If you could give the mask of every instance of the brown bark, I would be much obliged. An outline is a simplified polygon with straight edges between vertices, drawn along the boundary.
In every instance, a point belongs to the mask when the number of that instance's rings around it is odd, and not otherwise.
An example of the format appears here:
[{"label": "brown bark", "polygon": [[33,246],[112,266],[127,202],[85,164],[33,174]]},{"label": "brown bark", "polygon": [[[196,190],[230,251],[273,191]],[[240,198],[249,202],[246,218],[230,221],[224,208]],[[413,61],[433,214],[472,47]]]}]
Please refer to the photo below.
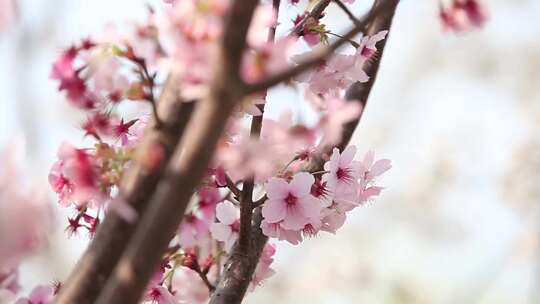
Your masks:
[{"label": "brown bark", "polygon": [[[251,230],[251,236],[250,251],[246,254],[242,253],[239,247],[235,245],[232,250],[229,258],[225,264],[225,270],[210,300],[210,304],[237,304],[242,302],[255,270],[261,254],[268,239],[262,232],[260,226],[262,219],[259,206],[255,211],[256,216],[254,217]],[[366,68],[366,72],[371,76],[370,80],[366,83],[354,83],[347,91],[346,98],[352,102],[361,102],[365,105],[375,81],[387,38],[380,44],[378,55]],[[400,0],[376,0],[374,11],[379,11],[375,8],[379,5],[385,5],[385,9],[380,11],[373,20],[367,27],[366,34],[372,34],[386,29],[390,29],[394,13]],[[361,118],[360,116],[358,119],[346,125],[343,132],[342,140],[339,147],[345,147],[348,143]],[[312,171],[319,171],[323,169],[323,158],[319,156],[313,159],[307,167]],[[330,151],[330,146],[326,151]]]},{"label": "brown bark", "polygon": [[159,264],[162,256],[179,225],[185,212],[189,200],[207,168],[215,149],[217,142],[234,107],[240,100],[244,93],[243,85],[238,74],[242,54],[245,47],[245,37],[258,0],[242,1],[238,0],[233,3],[226,23],[221,53],[221,59],[217,67],[208,97],[197,102],[194,114],[190,120],[180,145],[174,152],[170,162],[150,202],[150,206],[143,216],[133,238],[123,254],[105,288],[99,297],[97,303],[136,303],[140,299],[148,281]]},{"label": "brown bark", "polygon": [[[134,209],[138,215],[144,213],[149,199],[153,193],[168,161],[181,136],[193,109],[193,103],[183,103],[176,89],[177,81],[174,76],[170,76],[165,85],[157,106],[161,124],[157,129],[155,119],[150,122],[150,126],[145,133],[138,149],[138,155],[132,166],[125,174],[120,191],[120,196],[123,201]],[[74,303],[93,303],[106,282],[132,235],[137,223],[129,223],[114,211],[108,213],[89,246],[66,281],[59,294],[55,299],[55,303],[69,304]],[[144,158],[153,151],[162,151],[161,161],[150,169]]]}]

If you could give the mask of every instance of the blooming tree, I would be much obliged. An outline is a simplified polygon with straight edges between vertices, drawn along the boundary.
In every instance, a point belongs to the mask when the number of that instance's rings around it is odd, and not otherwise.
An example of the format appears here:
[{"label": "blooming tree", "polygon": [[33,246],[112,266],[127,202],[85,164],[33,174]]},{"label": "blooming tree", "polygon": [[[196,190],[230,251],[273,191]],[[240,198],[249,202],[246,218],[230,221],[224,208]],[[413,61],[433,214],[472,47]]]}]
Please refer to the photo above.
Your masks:
[{"label": "blooming tree", "polygon": [[[80,128],[94,142],[91,146],[77,147],[66,142],[61,145],[49,175],[49,184],[58,196],[58,206],[74,211],[65,223],[68,235],[88,234],[92,241],[68,278],[51,286],[38,286],[26,297],[18,298],[17,303],[210,303],[240,303],[248,290],[252,290],[275,273],[272,267],[275,242],[282,241],[295,245],[323,233],[337,233],[344,224],[349,213],[375,199],[383,190],[376,180],[392,167],[388,159],[377,159],[372,151],[362,155],[348,143],[360,120],[375,79],[399,0],[376,0],[370,10],[362,16],[350,10],[353,1],[323,0],[312,3],[305,12],[297,1],[264,3],[254,0],[168,0],[158,10],[150,9],[146,20],[125,33],[110,30],[100,37],[85,38],[65,49],[53,64],[50,76],[70,104],[87,114]],[[31,197],[12,191],[12,173],[0,177],[0,295],[14,297],[18,290],[17,271],[21,258],[35,250],[43,239],[41,226],[50,218],[46,208],[34,205]],[[295,122],[287,112],[275,121],[265,116],[268,91],[282,82],[302,92],[317,118],[313,126]],[[445,29],[460,31],[483,24],[486,14],[475,0],[456,0],[449,5],[442,5],[440,14]],[[344,33],[335,33],[324,24],[325,10],[330,4],[339,6],[351,21],[351,29]],[[276,37],[277,19],[282,10],[295,10],[299,13],[287,35]],[[141,110],[135,118],[122,107],[127,103],[136,103]],[[310,50],[303,53],[293,52],[299,45]]]}]

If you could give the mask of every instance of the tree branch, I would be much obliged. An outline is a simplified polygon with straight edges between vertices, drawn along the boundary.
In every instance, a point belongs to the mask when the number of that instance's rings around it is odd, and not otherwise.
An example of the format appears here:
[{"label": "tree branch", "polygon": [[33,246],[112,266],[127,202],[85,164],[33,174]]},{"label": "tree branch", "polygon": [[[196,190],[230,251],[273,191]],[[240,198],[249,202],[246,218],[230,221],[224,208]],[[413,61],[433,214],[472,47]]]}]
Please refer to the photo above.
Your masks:
[{"label": "tree branch", "polygon": [[[249,254],[245,255],[241,254],[237,243],[233,248],[231,254],[225,265],[225,270],[210,300],[210,304],[237,304],[242,302],[259,260],[261,254],[268,239],[262,232],[260,228],[262,220],[261,209],[260,207],[254,210],[255,215],[251,229],[251,245]],[[354,83],[347,91],[347,100],[357,100],[365,104],[375,80],[387,39],[381,43],[379,54],[366,68],[366,72],[371,75],[370,81],[366,83]],[[377,0],[374,5],[386,7],[372,21],[367,28],[366,34],[371,34],[386,29],[390,30],[392,20],[399,0]],[[345,147],[351,138],[353,132],[361,118],[361,116],[353,122],[346,125],[344,129],[341,143],[337,146]],[[312,160],[307,167],[312,169],[308,171],[319,171],[323,169],[322,156]]]},{"label": "tree branch", "polygon": [[264,79],[259,82],[247,85],[246,90],[248,95],[249,94],[262,91],[268,88],[290,79],[325,61],[325,59],[332,55],[339,47],[348,42],[356,35],[362,32],[366,32],[367,25],[371,23],[375,17],[390,9],[392,1],[387,1],[374,6],[358,23],[339,39],[326,47],[316,49],[305,59],[297,65],[280,73],[277,73]]},{"label": "tree branch", "polygon": [[176,231],[182,219],[191,196],[204,175],[226,123],[234,108],[243,95],[243,84],[240,80],[239,71],[240,62],[246,42],[245,38],[258,0],[236,0],[232,4],[226,23],[220,56],[220,61],[217,65],[208,96],[197,102],[193,116],[189,121],[186,132],[174,153],[156,190],[150,201],[150,206],[144,215],[133,237],[117,265],[105,288],[99,297],[97,303],[104,304],[120,303],[133,304],[139,300],[151,276],[158,266],[163,253]]},{"label": "tree branch", "polygon": [[311,18],[318,19],[319,19],[331,1],[332,0],[321,0],[321,1],[317,3],[313,9],[303,18],[301,22],[299,22],[291,32],[297,35],[301,35],[303,31],[306,21]]},{"label": "tree branch", "polygon": [[[253,206],[253,193],[255,176],[250,176],[244,183],[240,203],[240,224],[239,239],[238,241],[240,250],[245,254],[249,252],[250,246],[250,241]],[[259,138],[261,132],[264,113],[265,104],[263,104],[258,107],[262,115],[252,117],[252,123],[251,121],[250,136]],[[269,29],[267,41],[271,43],[274,42],[275,38],[277,24]],[[280,0],[273,0],[273,8],[276,13],[276,22],[279,12]],[[265,91],[264,97],[266,100],[267,94]]]},{"label": "tree branch", "polygon": [[358,26],[360,25],[360,22],[349,9],[341,0],[333,0],[344,12],[355,25]]},{"label": "tree branch", "polygon": [[[172,74],[167,80],[158,102],[158,109],[161,120],[160,128],[156,128],[157,124],[155,119],[151,121],[142,139],[132,166],[126,173],[122,181],[120,196],[124,203],[128,204],[139,215],[143,213],[146,208],[148,201],[155,189],[167,163],[180,139],[194,107],[193,103],[185,103],[180,100],[177,90],[177,78]],[[74,303],[86,304],[94,302],[110,275],[133,233],[137,223],[129,223],[115,212],[111,210],[100,225],[95,236],[55,299],[55,303],[69,304]],[[154,153],[161,154],[161,158],[158,163],[149,168],[147,158]]]}]

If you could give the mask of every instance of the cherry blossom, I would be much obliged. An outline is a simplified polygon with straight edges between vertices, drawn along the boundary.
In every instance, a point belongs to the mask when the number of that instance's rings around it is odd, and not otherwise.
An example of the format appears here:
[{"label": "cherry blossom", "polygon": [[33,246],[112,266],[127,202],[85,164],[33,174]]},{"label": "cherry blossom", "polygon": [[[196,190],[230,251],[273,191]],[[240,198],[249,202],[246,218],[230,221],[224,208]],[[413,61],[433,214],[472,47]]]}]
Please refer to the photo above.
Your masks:
[{"label": "cherry blossom", "polygon": [[256,288],[254,287],[261,285],[263,281],[274,275],[275,271],[270,267],[274,260],[273,257],[276,251],[275,246],[269,243],[264,247],[260,258],[256,268],[249,287],[252,292]]},{"label": "cherry blossom", "polygon": [[233,205],[230,201],[225,201],[218,204],[216,208],[216,216],[219,222],[212,224],[210,228],[213,237],[217,240],[225,243],[225,248],[229,251],[235,241],[238,237],[240,226],[240,216],[238,208]]},{"label": "cherry blossom", "polygon": [[54,292],[54,288],[51,286],[36,286],[32,291],[28,297],[18,299],[15,303],[16,304],[47,304],[52,303],[53,299]]},{"label": "cherry blossom", "polygon": [[10,163],[15,160],[9,156],[1,159],[3,171],[0,171],[0,271],[11,268],[16,267],[23,258],[33,253],[44,244],[52,222],[52,216],[48,200],[44,194],[30,188],[21,181],[16,168]]},{"label": "cherry blossom", "polygon": [[176,304],[177,302],[174,296],[165,287],[158,285],[151,287],[147,292],[144,298],[146,300],[156,304]]},{"label": "cherry blossom", "polygon": [[453,0],[452,4],[445,8],[441,3],[440,16],[443,27],[443,29],[458,32],[464,31],[474,27],[477,28],[482,27],[486,22],[488,17],[485,7],[477,0]]},{"label": "cherry blossom", "polygon": [[320,212],[321,207],[310,193],[315,178],[310,173],[301,172],[294,175],[292,181],[289,183],[283,179],[279,178],[271,178],[266,186],[268,196],[268,200],[263,207],[262,212],[265,219],[268,223],[276,223],[282,221],[280,225],[285,229],[294,230],[302,229],[308,223],[310,218],[318,217]]},{"label": "cherry blossom", "polygon": [[[391,167],[390,160],[376,160],[369,152],[362,161],[355,161],[356,147],[350,146],[343,151],[334,148],[328,160],[327,150],[342,142],[343,125],[360,118],[363,100],[345,100],[345,90],[353,84],[367,82],[371,76],[364,71],[365,63],[374,58],[378,43],[387,37],[388,31],[382,31],[350,44],[356,48],[353,52],[335,53],[318,66],[293,79],[291,91],[298,82],[302,84],[303,96],[315,112],[313,121],[306,120],[301,114],[286,110],[273,117],[264,112],[273,106],[271,89],[247,93],[241,97],[227,121],[202,181],[193,192],[181,223],[162,258],[160,266],[144,292],[144,301],[152,303],[207,303],[227,258],[235,254],[234,244],[239,237],[240,221],[255,219],[240,219],[241,191],[246,191],[247,180],[254,180],[253,205],[263,218],[260,225],[263,235],[295,245],[325,232],[336,233],[353,210],[382,193],[383,188],[377,184],[379,177]],[[53,63],[50,75],[69,102],[85,114],[86,119],[80,123],[82,133],[91,144],[78,147],[65,143],[61,145],[49,175],[50,186],[57,195],[60,207],[71,208],[72,213],[67,220],[67,235],[78,236],[80,231],[87,231],[91,238],[112,209],[130,223],[136,223],[141,215],[119,193],[124,191],[122,181],[128,168],[142,169],[145,175],[169,161],[171,147],[153,143],[147,147],[146,136],[161,135],[160,120],[170,123],[170,118],[155,109],[161,105],[160,94],[172,83],[181,102],[197,102],[209,95],[217,63],[221,64],[224,21],[230,9],[231,0],[165,0],[161,11],[150,9],[144,21],[130,24],[125,33],[110,26],[101,37],[84,39],[63,50]],[[322,21],[323,16],[306,18],[308,11],[294,20],[294,26],[303,25],[299,31],[269,40],[268,33],[277,25],[277,11],[268,3],[259,4],[249,26],[238,72],[246,87],[278,74],[320,51],[332,33]],[[36,220],[28,225],[30,237],[18,237],[17,241],[26,240],[13,252],[0,252],[0,263],[4,256],[14,261],[8,264],[15,271],[21,258],[34,250],[33,235],[41,244],[43,236],[32,229],[45,222]],[[276,248],[269,243],[264,246],[249,287],[250,291],[274,274],[272,266]],[[459,9],[475,23],[480,23],[480,15],[473,5],[463,1]],[[47,299],[45,289],[36,290],[23,303]],[[312,161],[325,160],[324,171],[306,172]],[[304,47],[302,39],[313,49],[306,53],[292,56],[292,51],[298,46]],[[137,111],[126,113],[124,103],[131,103]],[[16,220],[28,223],[25,211]],[[2,289],[16,292],[14,282]],[[4,206],[0,200],[0,228]],[[256,128],[246,123],[263,122]],[[144,135],[145,148],[138,147]],[[0,243],[5,243],[0,229]],[[355,0],[344,0],[349,5]]]}]

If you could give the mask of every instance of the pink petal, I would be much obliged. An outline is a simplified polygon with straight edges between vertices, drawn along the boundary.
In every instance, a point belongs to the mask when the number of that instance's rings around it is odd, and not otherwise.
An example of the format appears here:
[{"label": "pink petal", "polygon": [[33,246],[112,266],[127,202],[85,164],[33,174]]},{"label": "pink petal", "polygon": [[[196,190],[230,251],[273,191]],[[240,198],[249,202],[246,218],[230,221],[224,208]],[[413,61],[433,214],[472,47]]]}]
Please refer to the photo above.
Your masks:
[{"label": "pink petal", "polygon": [[219,241],[225,242],[229,239],[232,233],[232,231],[231,226],[220,223],[213,223],[210,228],[210,232],[211,232],[213,238]]},{"label": "pink petal", "polygon": [[268,236],[269,237],[273,237],[277,238],[279,235],[280,224],[278,223],[269,223],[265,220],[263,220],[260,227],[264,235]]},{"label": "pink petal", "polygon": [[312,174],[305,172],[301,172],[295,174],[290,184],[290,191],[297,197],[301,197],[305,196],[309,194],[311,190],[311,187],[315,181],[315,180]]},{"label": "pink petal", "polygon": [[370,168],[372,166],[374,159],[374,152],[370,150],[370,151],[366,153],[362,162],[364,167],[366,168]]},{"label": "pink petal", "polygon": [[229,201],[225,201],[223,202],[218,204],[216,208],[216,216],[218,220],[222,223],[226,225],[230,225],[234,223],[239,217],[239,210],[235,207],[233,203]]},{"label": "pink petal", "polygon": [[269,198],[272,199],[280,199],[284,198],[288,195],[289,191],[289,185],[284,179],[278,178],[271,178],[266,185],[266,190]]},{"label": "pink petal", "polygon": [[286,203],[282,200],[267,200],[264,205],[262,209],[262,214],[266,221],[270,223],[275,223],[280,221],[284,219],[287,214]]},{"label": "pink petal", "polygon": [[303,216],[307,218],[319,218],[320,216],[320,212],[322,207],[315,198],[310,195],[310,196],[304,198],[300,200],[297,204],[301,207]]},{"label": "pink petal", "polygon": [[303,212],[303,208],[298,204],[296,205],[288,206],[286,210],[287,214],[282,223],[281,222],[281,227],[288,230],[299,230],[303,228],[309,222],[308,218],[304,216]]},{"label": "pink petal", "polygon": [[355,146],[351,145],[352,146],[349,146],[342,152],[339,163],[339,166],[342,167],[346,166],[351,163],[356,153],[356,149],[357,150]]},{"label": "pink petal", "polygon": [[343,213],[338,212],[334,212],[326,216],[323,220],[324,224],[322,228],[321,229],[328,232],[335,234],[335,233],[338,229],[342,227],[346,219],[346,215]]},{"label": "pink petal", "polygon": [[288,230],[281,229],[279,240],[285,240],[294,245],[295,245],[299,244],[302,240],[302,236],[300,231]]},{"label": "pink petal", "polygon": [[380,175],[387,171],[392,167],[391,165],[391,161],[387,159],[383,159],[376,161],[371,168],[370,173],[372,177],[375,177]]}]

